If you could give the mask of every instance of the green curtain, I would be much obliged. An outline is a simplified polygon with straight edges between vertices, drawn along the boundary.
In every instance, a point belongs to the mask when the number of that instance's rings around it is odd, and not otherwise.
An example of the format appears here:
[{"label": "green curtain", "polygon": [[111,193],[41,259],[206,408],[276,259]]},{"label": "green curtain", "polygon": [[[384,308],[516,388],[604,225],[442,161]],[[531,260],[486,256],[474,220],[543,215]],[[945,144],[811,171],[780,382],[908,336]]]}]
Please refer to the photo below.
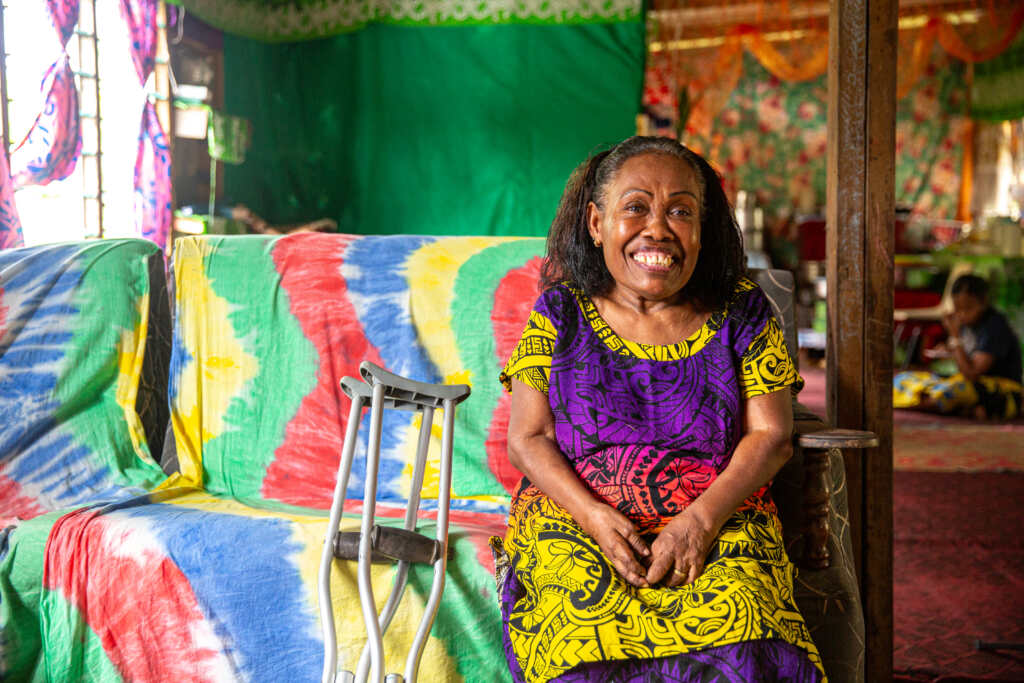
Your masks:
[{"label": "green curtain", "polygon": [[644,26],[639,20],[571,25],[514,24],[428,27],[375,24],[328,39],[286,44],[271,44],[225,35],[226,111],[250,119],[253,125],[252,144],[244,164],[224,169],[227,201],[245,203],[273,224],[327,217],[337,220],[340,231],[358,233],[545,235],[569,172],[593,150],[633,134],[643,78]]},{"label": "green curtain", "polygon": [[1024,118],[1024,31],[1022,31],[1008,49],[994,59],[976,64],[971,89],[971,118],[988,121],[1000,121]]}]

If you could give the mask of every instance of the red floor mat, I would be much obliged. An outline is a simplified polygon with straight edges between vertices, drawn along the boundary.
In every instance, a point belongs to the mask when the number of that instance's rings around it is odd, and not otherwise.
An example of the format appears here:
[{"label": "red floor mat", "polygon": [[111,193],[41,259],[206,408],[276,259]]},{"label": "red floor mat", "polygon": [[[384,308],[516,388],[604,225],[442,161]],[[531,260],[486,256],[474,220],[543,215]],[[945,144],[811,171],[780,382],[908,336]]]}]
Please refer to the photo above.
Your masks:
[{"label": "red floor mat", "polygon": [[902,681],[1024,681],[1024,652],[991,653],[974,650],[974,640],[1024,642],[1024,515],[1024,472],[966,473],[895,471],[894,479],[894,669]]}]

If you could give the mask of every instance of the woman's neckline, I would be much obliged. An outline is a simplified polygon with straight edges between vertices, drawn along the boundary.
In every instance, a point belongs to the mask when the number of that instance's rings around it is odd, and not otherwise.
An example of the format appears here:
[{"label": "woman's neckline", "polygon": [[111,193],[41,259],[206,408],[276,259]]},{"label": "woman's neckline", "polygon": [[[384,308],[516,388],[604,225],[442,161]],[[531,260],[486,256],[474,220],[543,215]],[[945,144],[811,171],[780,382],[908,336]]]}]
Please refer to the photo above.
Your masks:
[{"label": "woman's neckline", "polygon": [[578,306],[593,330],[606,347],[621,355],[631,355],[641,358],[653,360],[677,360],[691,356],[699,352],[717,332],[721,325],[721,317],[712,312],[696,330],[679,342],[664,344],[649,344],[629,339],[618,333],[601,314],[593,300],[580,290],[570,287]]}]

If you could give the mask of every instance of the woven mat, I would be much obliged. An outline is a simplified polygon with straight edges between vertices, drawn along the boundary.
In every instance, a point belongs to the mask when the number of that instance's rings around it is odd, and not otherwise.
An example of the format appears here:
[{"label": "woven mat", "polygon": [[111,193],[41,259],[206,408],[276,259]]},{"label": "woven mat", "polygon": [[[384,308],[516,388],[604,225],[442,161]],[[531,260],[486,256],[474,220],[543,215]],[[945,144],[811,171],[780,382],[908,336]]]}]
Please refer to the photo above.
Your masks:
[{"label": "woven mat", "polygon": [[893,437],[894,469],[899,470],[949,472],[973,472],[1024,471],[1024,424],[949,424],[935,423],[915,425],[895,424]]},{"label": "woven mat", "polygon": [[1024,643],[1024,541],[1020,533],[1024,474],[1016,472],[994,473],[896,472],[894,479],[894,665],[897,681],[926,681],[931,683],[1024,681],[1024,653],[1011,651],[993,652],[975,650],[975,640]]}]

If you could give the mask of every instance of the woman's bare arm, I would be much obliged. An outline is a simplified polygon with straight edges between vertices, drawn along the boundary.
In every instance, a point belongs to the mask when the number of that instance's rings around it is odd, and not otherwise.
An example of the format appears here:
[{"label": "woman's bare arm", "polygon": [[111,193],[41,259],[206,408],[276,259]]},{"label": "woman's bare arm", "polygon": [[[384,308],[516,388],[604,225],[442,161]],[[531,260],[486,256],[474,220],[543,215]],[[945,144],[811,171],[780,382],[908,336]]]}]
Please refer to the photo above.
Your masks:
[{"label": "woman's bare arm", "polygon": [[647,579],[654,584],[667,576],[666,584],[672,586],[694,581],[703,570],[705,558],[720,529],[746,498],[771,480],[792,455],[792,409],[790,392],[787,388],[745,400],[743,412],[743,434],[728,465],[716,479],[691,505],[669,522],[651,546],[651,563],[647,572]]},{"label": "woman's bare arm", "polygon": [[614,508],[596,499],[583,483],[557,446],[554,430],[554,419],[546,395],[513,378],[512,402],[508,433],[508,451],[510,460],[529,480],[554,501],[566,509],[587,534],[593,537],[620,574],[634,586],[646,586],[645,569],[636,556],[648,556],[649,550],[631,522]]}]

